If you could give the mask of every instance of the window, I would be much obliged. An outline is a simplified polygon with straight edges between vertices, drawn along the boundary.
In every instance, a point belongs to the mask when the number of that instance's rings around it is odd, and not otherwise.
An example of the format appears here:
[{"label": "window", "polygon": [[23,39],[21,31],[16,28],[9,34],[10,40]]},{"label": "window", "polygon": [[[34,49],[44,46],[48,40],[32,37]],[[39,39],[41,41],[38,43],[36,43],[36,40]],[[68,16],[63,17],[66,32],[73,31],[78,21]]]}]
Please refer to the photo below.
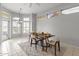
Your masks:
[{"label": "window", "polygon": [[13,28],[12,31],[13,29],[13,34],[17,34],[20,33],[20,29],[19,18],[18,17],[14,17],[13,19],[12,26],[13,24]]},{"label": "window", "polygon": [[30,30],[29,23],[29,22],[23,22],[23,33],[29,33],[29,28]]},{"label": "window", "polygon": [[23,18],[23,33],[29,33],[32,29],[31,28],[32,26],[31,25],[32,21],[28,18]]},{"label": "window", "polygon": [[13,20],[19,20],[21,18],[15,17],[13,17]]},{"label": "window", "polygon": [[23,25],[24,28],[29,28],[29,22],[24,22]]},{"label": "window", "polygon": [[29,28],[24,28],[23,34],[24,33],[29,33]]},{"label": "window", "polygon": [[[21,33],[21,29],[22,31],[22,33],[30,33],[28,32],[32,31],[32,24],[31,26],[32,21],[28,18],[30,17],[27,17],[22,19],[22,23],[19,23],[19,19],[21,18],[15,17],[14,16],[12,23],[12,28],[13,26],[12,30],[13,34],[17,34]],[[22,24],[22,29],[21,27]]]},{"label": "window", "polygon": [[[8,21],[6,21],[2,20],[2,40],[4,40],[8,39],[8,33],[9,35],[8,30]],[[6,18],[5,17],[5,19],[6,19]]]},{"label": "window", "polygon": [[2,31],[4,32],[8,32],[8,21],[2,21]]},{"label": "window", "polygon": [[29,17],[25,18],[23,18],[23,21],[30,21]]}]

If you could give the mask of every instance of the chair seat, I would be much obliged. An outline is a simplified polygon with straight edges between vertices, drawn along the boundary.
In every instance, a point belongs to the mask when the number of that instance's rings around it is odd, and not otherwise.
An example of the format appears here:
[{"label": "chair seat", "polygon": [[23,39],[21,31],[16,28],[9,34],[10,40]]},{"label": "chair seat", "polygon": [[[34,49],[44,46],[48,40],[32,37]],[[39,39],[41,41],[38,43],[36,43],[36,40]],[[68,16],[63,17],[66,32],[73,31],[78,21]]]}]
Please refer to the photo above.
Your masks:
[{"label": "chair seat", "polygon": [[[51,46],[51,49],[53,45],[54,48],[55,53],[54,51],[55,55],[56,56],[56,47],[58,44],[58,51],[60,51],[60,41],[58,40],[50,40],[52,41],[48,41],[47,44],[47,46],[48,44],[50,48]],[[49,47],[46,47],[46,50],[47,52],[47,48]]]},{"label": "chair seat", "polygon": [[57,42],[52,40],[47,43],[51,45],[56,45],[54,44]]}]

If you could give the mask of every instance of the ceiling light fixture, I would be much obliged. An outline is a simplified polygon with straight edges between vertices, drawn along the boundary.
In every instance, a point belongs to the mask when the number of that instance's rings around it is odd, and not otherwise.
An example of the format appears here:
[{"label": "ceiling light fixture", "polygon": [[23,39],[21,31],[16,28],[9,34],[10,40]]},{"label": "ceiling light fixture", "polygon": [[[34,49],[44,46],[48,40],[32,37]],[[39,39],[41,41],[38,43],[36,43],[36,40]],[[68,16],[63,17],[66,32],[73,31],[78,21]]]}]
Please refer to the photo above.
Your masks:
[{"label": "ceiling light fixture", "polygon": [[22,22],[21,16],[22,18],[21,14],[22,8],[20,8],[19,15],[19,23],[23,23]]},{"label": "ceiling light fixture", "polygon": [[68,14],[75,13],[79,12],[79,6],[78,6],[76,7],[75,7],[68,9],[62,11],[62,14]]}]

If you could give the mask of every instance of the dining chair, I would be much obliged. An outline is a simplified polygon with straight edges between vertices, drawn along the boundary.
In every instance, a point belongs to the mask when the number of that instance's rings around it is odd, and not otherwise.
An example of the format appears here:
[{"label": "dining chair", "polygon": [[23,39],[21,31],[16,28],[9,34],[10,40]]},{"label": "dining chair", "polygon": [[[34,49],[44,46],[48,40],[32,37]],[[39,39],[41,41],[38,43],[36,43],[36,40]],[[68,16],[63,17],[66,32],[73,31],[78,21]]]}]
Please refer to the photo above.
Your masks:
[{"label": "dining chair", "polygon": [[48,40],[50,39],[46,40],[46,52],[49,46],[50,48],[54,47],[54,54],[56,57],[57,53],[56,55],[57,49],[58,46],[58,51],[60,51],[60,40]]},{"label": "dining chair", "polygon": [[38,43],[36,36],[36,32],[32,32],[31,35],[31,43],[30,43],[32,47],[32,44],[35,44],[35,48],[37,49],[37,41]]}]

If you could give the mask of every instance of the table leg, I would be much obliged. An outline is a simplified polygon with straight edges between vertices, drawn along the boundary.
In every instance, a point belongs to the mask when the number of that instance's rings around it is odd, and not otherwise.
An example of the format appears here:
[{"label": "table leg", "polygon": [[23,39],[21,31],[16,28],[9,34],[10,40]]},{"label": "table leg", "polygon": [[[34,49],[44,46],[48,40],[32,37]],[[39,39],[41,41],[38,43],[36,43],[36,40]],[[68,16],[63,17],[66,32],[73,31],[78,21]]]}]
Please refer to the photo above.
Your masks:
[{"label": "table leg", "polygon": [[54,47],[54,53],[56,57],[56,44]]},{"label": "table leg", "polygon": [[30,46],[32,46],[32,38],[31,41]]},{"label": "table leg", "polygon": [[58,49],[60,52],[60,41],[58,41]]}]

